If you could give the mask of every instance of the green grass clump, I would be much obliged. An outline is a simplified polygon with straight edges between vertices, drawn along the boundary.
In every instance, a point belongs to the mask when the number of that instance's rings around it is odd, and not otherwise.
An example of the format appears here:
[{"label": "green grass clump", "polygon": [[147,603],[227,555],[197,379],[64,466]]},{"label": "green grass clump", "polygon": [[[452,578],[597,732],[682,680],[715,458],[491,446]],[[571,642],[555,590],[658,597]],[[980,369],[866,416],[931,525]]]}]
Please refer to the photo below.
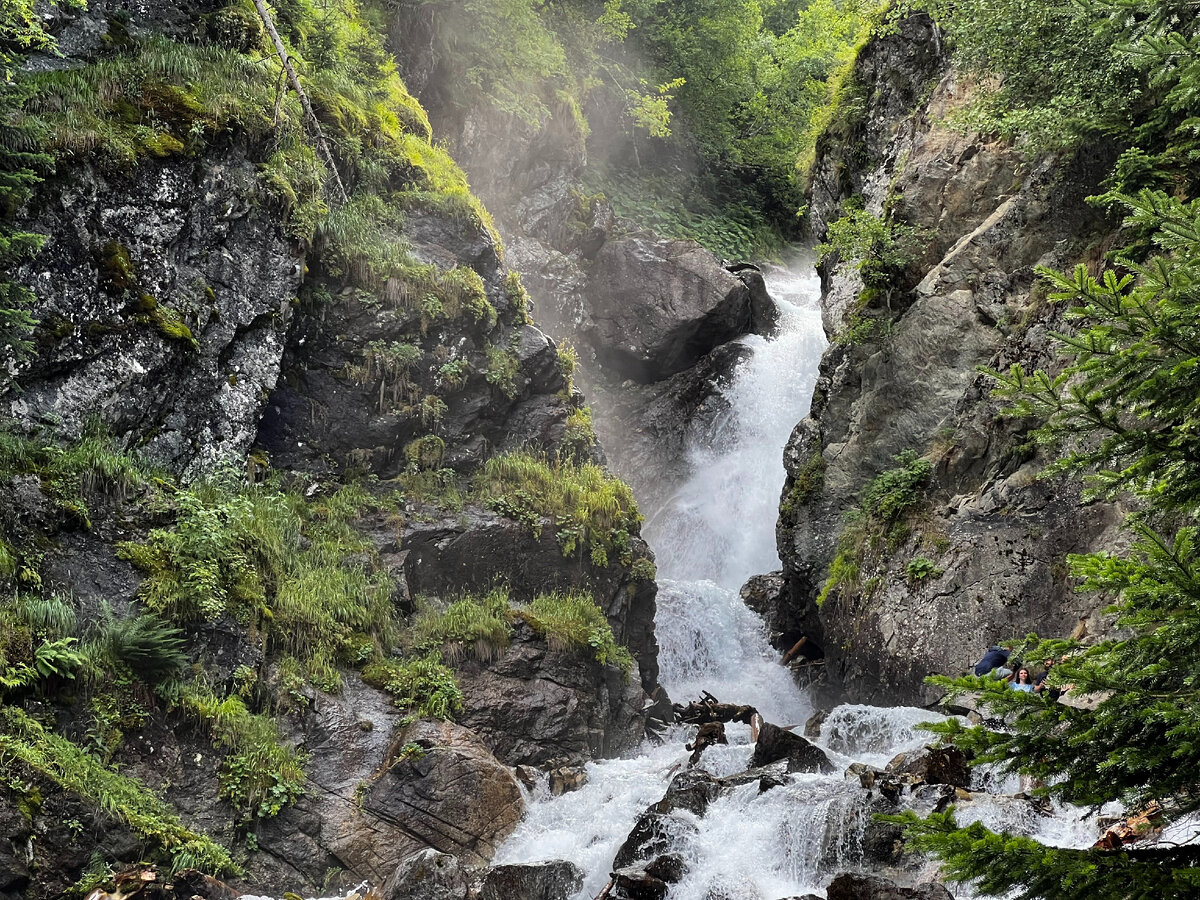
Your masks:
[{"label": "green grass clump", "polygon": [[595,463],[574,461],[566,458],[550,459],[523,452],[500,455],[489,459],[475,479],[476,490],[489,508],[527,523],[537,531],[545,518],[552,521],[565,556],[586,550],[595,565],[606,566],[614,554],[623,564],[630,565],[629,538],[639,530],[642,519],[630,487]]},{"label": "green grass clump", "polygon": [[143,838],[149,846],[170,860],[173,868],[194,867],[213,874],[237,874],[239,870],[226,849],[207,836],[183,826],[175,813],[146,786],[135,779],[116,773],[79,747],[62,737],[46,730],[44,726],[16,707],[0,705],[0,770],[11,769],[18,763],[55,786],[74,795],[98,812],[122,822]]},{"label": "green grass clump", "polygon": [[633,657],[628,649],[618,644],[607,619],[593,597],[583,591],[573,591],[539,595],[522,615],[535,630],[544,634],[551,646],[563,649],[588,647],[599,664],[616,666],[628,675],[633,663]]},{"label": "green grass clump", "polygon": [[589,406],[584,406],[571,412],[567,418],[562,441],[564,449],[578,458],[584,458],[596,443],[596,435],[594,430],[592,410]]},{"label": "green grass clump", "polygon": [[[924,488],[932,475],[932,464],[912,450],[904,450],[894,458],[898,465],[881,473],[867,485],[861,494],[859,507],[851,515],[839,539],[838,550],[817,600],[819,606],[836,593],[845,596],[860,591],[860,576],[873,554],[880,563],[910,535],[909,520],[925,501]],[[881,582],[877,576],[862,584],[862,589],[873,590]]]},{"label": "green grass clump", "polygon": [[418,715],[449,720],[463,709],[463,696],[452,671],[434,654],[401,660],[387,658],[368,665],[362,672],[367,683],[386,691],[393,696],[397,705]]},{"label": "green grass clump", "polygon": [[272,481],[247,486],[231,478],[216,478],[176,491],[173,499],[177,514],[175,526],[153,530],[145,543],[122,543],[118,553],[147,574],[138,596],[149,609],[176,623],[211,621],[224,613],[263,634],[268,649],[304,660],[312,677],[327,687],[336,687],[334,662],[342,642],[359,632],[372,636],[383,648],[391,644],[397,632],[391,609],[391,581],[375,566],[373,545],[353,528],[353,519],[375,502],[356,486],[345,487],[327,497],[310,501]]},{"label": "green grass clump", "polygon": [[507,589],[496,587],[483,596],[466,595],[440,610],[428,604],[420,611],[413,625],[411,638],[415,647],[425,650],[440,650],[445,658],[460,658],[466,653],[485,661],[493,659],[507,646],[512,634],[513,613]]},{"label": "green grass clump", "polygon": [[485,372],[485,379],[509,399],[515,399],[520,392],[518,377],[520,373],[520,362],[514,353],[510,350],[492,345],[488,345],[486,349],[487,366]]},{"label": "green grass clump", "polygon": [[180,690],[178,704],[184,712],[204,723],[210,730],[214,746],[226,751],[219,774],[221,794],[247,819],[272,817],[303,795],[305,780],[304,767],[306,756],[284,742],[276,723],[268,717],[251,713],[238,695],[220,698],[206,688],[193,685]]}]

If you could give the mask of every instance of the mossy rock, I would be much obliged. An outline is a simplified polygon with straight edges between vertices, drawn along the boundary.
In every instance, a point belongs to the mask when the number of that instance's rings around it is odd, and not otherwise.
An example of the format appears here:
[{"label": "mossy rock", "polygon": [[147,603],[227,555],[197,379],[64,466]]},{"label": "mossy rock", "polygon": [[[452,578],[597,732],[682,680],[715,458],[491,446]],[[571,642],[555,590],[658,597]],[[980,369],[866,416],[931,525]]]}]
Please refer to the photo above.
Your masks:
[{"label": "mossy rock", "polygon": [[435,435],[427,435],[410,442],[405,446],[404,453],[406,460],[417,469],[429,471],[441,468],[445,452],[446,445],[443,439]]},{"label": "mossy rock", "polygon": [[127,247],[115,240],[106,243],[98,253],[99,285],[104,291],[115,296],[120,296],[136,287],[138,280],[137,272]]},{"label": "mossy rock", "polygon": [[219,45],[244,54],[257,49],[262,49],[264,45],[265,31],[261,20],[255,11],[244,6],[235,4],[226,7],[212,14],[208,20],[208,33],[210,40]]}]

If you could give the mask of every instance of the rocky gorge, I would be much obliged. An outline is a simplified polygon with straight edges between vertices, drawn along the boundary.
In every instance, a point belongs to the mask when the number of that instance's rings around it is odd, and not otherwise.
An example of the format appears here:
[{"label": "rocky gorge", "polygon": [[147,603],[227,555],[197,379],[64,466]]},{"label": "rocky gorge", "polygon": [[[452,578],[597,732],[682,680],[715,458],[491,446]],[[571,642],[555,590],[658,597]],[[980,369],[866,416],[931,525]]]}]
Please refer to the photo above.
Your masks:
[{"label": "rocky gorge", "polygon": [[[818,275],[720,259],[698,244],[658,237],[582,187],[593,140],[565,102],[536,127],[505,111],[457,102],[455,61],[432,4],[389,4],[383,31],[348,5],[329,35],[306,4],[279,4],[278,17],[337,151],[347,197],[327,204],[303,173],[316,160],[307,113],[283,85],[252,5],[95,0],[50,15],[60,54],[34,54],[26,66],[55,165],[18,212],[19,225],[48,239],[12,276],[37,294],[32,352],[4,358],[0,572],[7,595],[0,657],[0,898],[88,895],[220,898],[291,893],[423,900],[620,898],[948,897],[934,868],[873,815],[958,808],[995,827],[1086,847],[1103,832],[1096,817],[1034,801],[1014,780],[975,770],[916,728],[939,693],[924,676],[965,670],[989,643],[1023,633],[1107,635],[1101,603],[1074,593],[1065,554],[1117,546],[1122,508],[1080,502],[1078,486],[1037,476],[1047,462],[1022,421],[1003,417],[981,368],[1052,366],[1049,333],[1062,325],[1032,269],[1100,261],[1114,226],[1088,203],[1109,150],[1031,160],[1001,140],[945,123],[982,88],[953,69],[933,22],[919,13],[860,48],[851,78],[857,104],[820,138],[806,223],[815,243],[848,211],[889,212],[921,238],[882,291],[852,260],[826,255]],[[680,716],[703,691],[755,709],[687,762],[697,722]],[[795,677],[766,636],[799,629],[824,648],[825,660]],[[334,77],[337,53],[356,56],[380,80],[367,100]],[[59,117],[86,92],[113,128]],[[894,515],[871,506],[881,479],[906,491]],[[204,81],[218,64],[258,94]]]}]

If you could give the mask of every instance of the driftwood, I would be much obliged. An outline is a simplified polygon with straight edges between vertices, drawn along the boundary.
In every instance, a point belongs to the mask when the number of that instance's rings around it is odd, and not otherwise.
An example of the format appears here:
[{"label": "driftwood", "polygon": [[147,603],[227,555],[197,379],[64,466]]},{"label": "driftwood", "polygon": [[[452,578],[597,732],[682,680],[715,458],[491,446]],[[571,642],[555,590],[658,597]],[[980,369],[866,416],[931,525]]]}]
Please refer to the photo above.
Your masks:
[{"label": "driftwood", "polygon": [[752,706],[722,703],[706,691],[700,700],[685,704],[674,704],[677,721],[689,724],[704,724],[710,722],[734,722],[752,725],[754,718],[759,712]]},{"label": "driftwood", "polygon": [[1146,807],[1113,826],[1092,847],[1104,850],[1119,850],[1126,844],[1139,841],[1159,834],[1162,828],[1164,811],[1158,801],[1151,801]]},{"label": "driftwood", "polygon": [[717,744],[727,744],[724,723],[720,722],[708,722],[701,725],[693,742],[685,745],[685,749],[693,752],[688,762],[689,769],[695,766],[699,761],[703,752],[707,747]]}]

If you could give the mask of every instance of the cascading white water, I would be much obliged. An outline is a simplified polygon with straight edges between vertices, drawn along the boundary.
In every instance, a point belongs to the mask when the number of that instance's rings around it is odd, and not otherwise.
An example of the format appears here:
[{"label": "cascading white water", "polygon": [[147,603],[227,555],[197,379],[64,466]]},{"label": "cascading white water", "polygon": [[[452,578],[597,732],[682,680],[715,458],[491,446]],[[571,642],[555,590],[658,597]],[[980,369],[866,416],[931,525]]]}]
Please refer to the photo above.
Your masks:
[{"label": "cascading white water", "polygon": [[810,266],[797,267],[794,271],[775,269],[767,273],[768,287],[780,313],[777,334],[769,339],[754,335],[741,339],[752,354],[739,370],[727,396],[731,411],[702,445],[691,453],[689,479],[661,508],[650,515],[644,531],[656,554],[659,571],[672,578],[691,581],[708,580],[735,590],[750,576],[780,568],[775,539],[775,522],[784,475],[782,451],[794,425],[808,413],[821,356],[826,345],[819,306],[820,281]]},{"label": "cascading white water", "polygon": [[[736,591],[748,576],[779,568],[774,527],[784,475],[781,453],[793,427],[807,413],[825,340],[820,322],[818,280],[810,267],[768,272],[768,286],[781,311],[778,334],[772,339],[745,338],[752,352],[727,392],[731,413],[691,455],[691,477],[649,521],[645,532],[656,552],[661,575],[656,629],[660,646],[660,680],[676,702],[696,698],[703,689],[724,701],[754,705],[770,723],[802,726],[813,708],[769,644],[761,621],[745,607]],[[928,735],[913,726],[939,717],[924,710],[848,705],[827,715],[818,740],[836,766],[834,775],[790,774],[784,784],[760,794],[757,780],[737,787],[712,802],[701,819],[682,809],[671,814],[672,848],[687,863],[684,879],[670,889],[669,900],[764,900],[823,891],[833,874],[861,863],[863,831],[869,819],[866,792],[841,774],[852,760],[883,766],[897,753],[927,744]],[[614,855],[640,813],[660,798],[689,755],[682,747],[694,730],[677,726],[657,745],[647,743],[635,757],[590,763],[587,784],[577,791],[533,803],[525,820],[497,853],[497,864],[566,858],[583,868],[587,878],[574,900],[593,899],[607,882]],[[1022,801],[980,796],[962,818],[1001,824],[1018,833],[1041,835],[1053,826]],[[707,748],[701,765],[718,778],[745,770],[753,750],[748,726],[728,725],[729,745]],[[1061,831],[1067,845],[1087,845],[1086,826],[1075,823]]]}]

